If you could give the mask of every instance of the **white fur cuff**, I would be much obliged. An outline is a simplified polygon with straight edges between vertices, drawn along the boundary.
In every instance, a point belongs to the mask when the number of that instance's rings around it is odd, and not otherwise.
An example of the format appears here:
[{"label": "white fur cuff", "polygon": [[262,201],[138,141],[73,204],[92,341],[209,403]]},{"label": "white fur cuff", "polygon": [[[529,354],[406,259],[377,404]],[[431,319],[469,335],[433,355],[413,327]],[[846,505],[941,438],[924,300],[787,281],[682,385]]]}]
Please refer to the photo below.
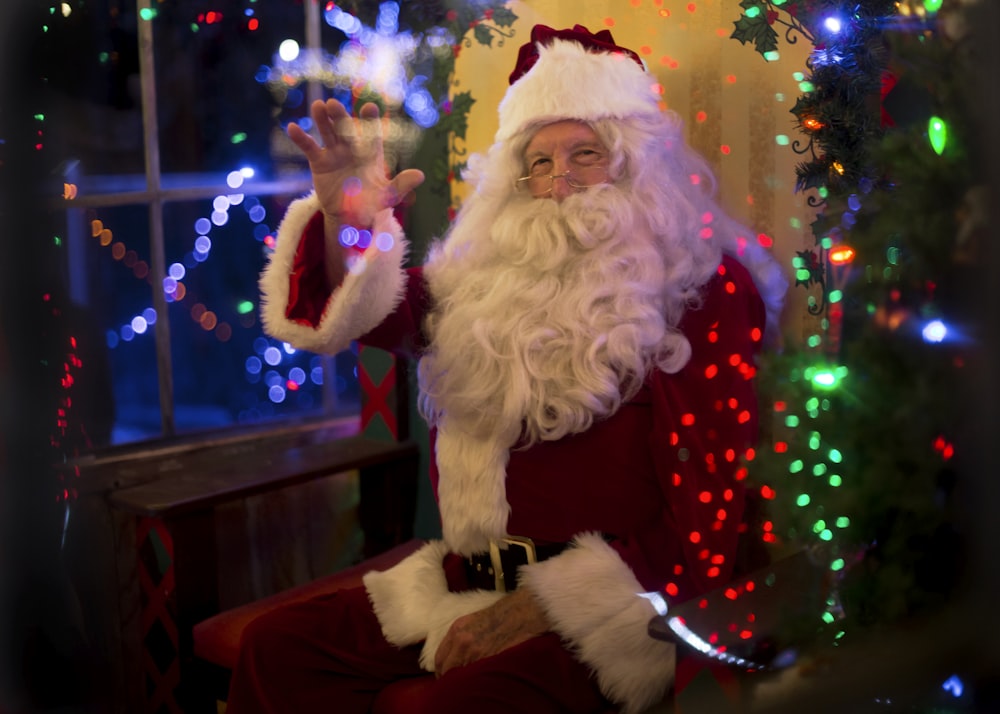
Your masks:
[{"label": "white fur cuff", "polygon": [[[377,213],[372,229],[373,239],[371,244],[351,267],[341,286],[335,286],[325,305],[319,325],[312,327],[286,318],[290,290],[289,282],[300,240],[308,223],[321,207],[314,193],[292,203],[279,227],[275,250],[259,281],[261,296],[261,317],[266,333],[303,350],[333,354],[348,348],[351,341],[376,327],[396,308],[403,296],[407,278],[403,265],[409,246],[390,208]],[[328,245],[328,251],[339,250],[339,246]]]},{"label": "white fur cuff", "polygon": [[638,594],[644,591],[630,569],[612,548],[598,535],[584,534],[577,537],[573,548],[551,559],[520,569],[519,581],[521,585],[529,588],[542,604],[554,630],[568,642],[579,659],[594,670],[601,690],[608,698],[620,704],[624,714],[635,714],[661,700],[674,677],[675,645],[651,638],[647,631],[648,623],[656,613],[650,602]]},{"label": "white fur cuff", "polygon": [[448,548],[441,539],[430,542],[388,570],[368,572],[362,580],[384,635],[389,642],[401,648],[425,640],[420,659],[421,666],[428,671],[434,671],[434,660],[437,648],[455,620],[459,617],[488,607],[503,597],[502,593],[478,590],[455,593],[449,591],[442,563]]}]

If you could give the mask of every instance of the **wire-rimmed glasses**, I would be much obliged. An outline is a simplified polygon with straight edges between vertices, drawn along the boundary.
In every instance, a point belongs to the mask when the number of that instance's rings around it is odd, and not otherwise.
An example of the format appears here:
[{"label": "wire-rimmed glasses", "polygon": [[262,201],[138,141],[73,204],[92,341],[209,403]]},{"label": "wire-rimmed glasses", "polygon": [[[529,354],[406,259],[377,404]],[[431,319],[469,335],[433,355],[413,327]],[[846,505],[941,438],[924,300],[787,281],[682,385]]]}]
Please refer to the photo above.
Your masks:
[{"label": "wire-rimmed glasses", "polygon": [[542,197],[552,192],[555,180],[560,178],[566,181],[567,185],[574,190],[584,190],[607,182],[608,176],[607,165],[599,165],[577,167],[560,174],[545,174],[524,176],[516,180],[516,185],[519,189],[526,188],[533,197]]}]

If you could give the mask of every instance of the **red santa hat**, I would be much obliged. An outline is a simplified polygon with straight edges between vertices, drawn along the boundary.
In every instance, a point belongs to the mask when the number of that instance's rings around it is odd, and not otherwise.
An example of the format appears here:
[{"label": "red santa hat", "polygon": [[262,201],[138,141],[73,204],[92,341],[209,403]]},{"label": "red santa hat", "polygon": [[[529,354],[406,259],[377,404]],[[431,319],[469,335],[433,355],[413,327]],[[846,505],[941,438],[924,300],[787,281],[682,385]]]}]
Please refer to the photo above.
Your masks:
[{"label": "red santa hat", "polygon": [[589,121],[610,118],[622,119],[630,116],[660,112],[656,78],[646,71],[641,59],[631,50],[616,45],[609,30],[594,34],[582,25],[559,31],[541,24],[532,28],[531,41],[520,48],[517,64],[510,77],[510,86],[499,106],[499,127],[495,139],[502,143],[529,127],[566,119]]}]

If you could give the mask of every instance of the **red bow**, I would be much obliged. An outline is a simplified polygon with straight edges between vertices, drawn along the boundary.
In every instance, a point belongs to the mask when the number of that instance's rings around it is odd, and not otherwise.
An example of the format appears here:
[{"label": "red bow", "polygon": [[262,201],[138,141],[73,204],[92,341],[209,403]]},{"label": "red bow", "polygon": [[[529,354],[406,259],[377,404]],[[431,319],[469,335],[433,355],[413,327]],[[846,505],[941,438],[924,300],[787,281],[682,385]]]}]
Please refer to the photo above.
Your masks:
[{"label": "red bow", "polygon": [[605,29],[593,35],[585,26],[577,24],[571,29],[557,30],[537,23],[532,29],[530,41],[521,46],[515,68],[508,79],[511,85],[532,68],[539,56],[536,43],[548,46],[556,39],[575,41],[587,49],[596,53],[603,52],[626,55],[644,68],[642,61],[634,51],[616,45],[610,31]]}]

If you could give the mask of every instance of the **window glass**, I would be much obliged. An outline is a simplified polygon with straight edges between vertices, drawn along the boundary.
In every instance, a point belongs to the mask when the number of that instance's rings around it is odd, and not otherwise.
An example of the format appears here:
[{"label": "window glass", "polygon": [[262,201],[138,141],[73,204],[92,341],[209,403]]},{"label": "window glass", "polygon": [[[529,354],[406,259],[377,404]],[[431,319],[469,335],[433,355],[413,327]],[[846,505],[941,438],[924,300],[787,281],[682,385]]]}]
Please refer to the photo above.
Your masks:
[{"label": "window glass", "polygon": [[[51,139],[66,159],[59,169],[75,197],[66,203],[67,282],[79,338],[94,348],[85,361],[102,367],[79,372],[94,408],[84,450],[181,434],[291,419],[357,414],[360,401],[354,352],[328,357],[299,352],[263,334],[259,318],[258,280],[279,222],[290,201],[310,189],[306,163],[284,135],[284,124],[306,114],[306,83],[282,86],[278,52],[305,45],[306,9],[301,3],[185,0],[152,3],[145,19],[139,16],[134,0],[96,0],[74,12],[58,29],[62,34],[53,62],[53,114],[70,118]],[[142,109],[144,91],[156,97],[155,138],[146,142]],[[140,59],[140,32],[152,33],[153,71],[145,86]],[[166,278],[154,274],[154,257],[162,250]],[[161,368],[167,368],[170,394],[161,393]],[[163,291],[166,321],[156,308],[156,292]],[[173,417],[164,433],[163,413]]]}]

